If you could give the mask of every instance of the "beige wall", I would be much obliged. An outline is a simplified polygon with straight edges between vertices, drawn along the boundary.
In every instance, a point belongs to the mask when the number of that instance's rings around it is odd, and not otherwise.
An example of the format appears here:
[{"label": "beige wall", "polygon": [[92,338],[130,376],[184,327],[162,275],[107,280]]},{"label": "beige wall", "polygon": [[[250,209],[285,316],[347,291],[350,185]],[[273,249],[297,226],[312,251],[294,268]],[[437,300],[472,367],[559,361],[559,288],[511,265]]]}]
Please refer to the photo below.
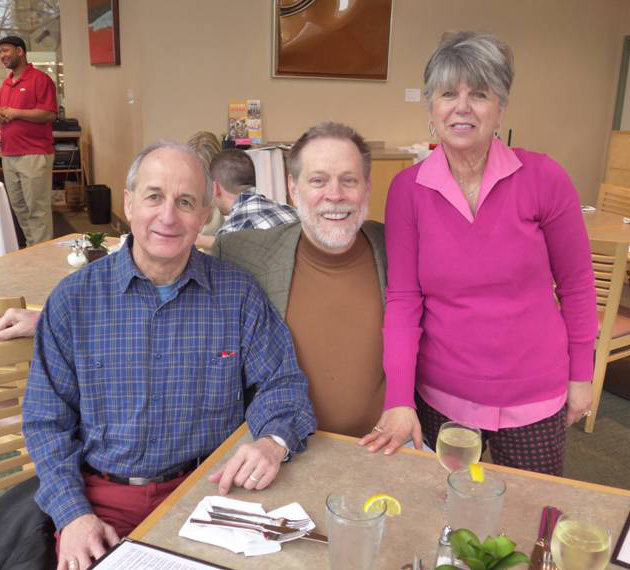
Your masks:
[{"label": "beige wall", "polygon": [[[160,136],[184,140],[194,131],[205,128],[221,134],[225,129],[228,99],[238,98],[261,98],[266,140],[294,140],[306,127],[325,119],[341,120],[354,126],[369,140],[383,140],[392,146],[427,140],[427,114],[421,104],[404,102],[404,88],[420,88],[423,66],[443,30],[470,29],[490,31],[509,42],[515,52],[516,78],[501,132],[505,140],[509,128],[513,129],[513,145],[548,153],[566,167],[585,201],[594,203],[597,187],[603,175],[624,35],[630,34],[630,2],[626,0],[445,0],[395,0],[389,80],[385,82],[303,79],[271,79],[272,0],[120,0],[121,66],[109,68],[90,67],[88,58],[86,1],[61,0],[61,18],[67,114],[80,120],[90,142],[93,158],[93,181],[111,186],[114,192],[114,212],[122,217],[122,191],[125,171],[137,150]],[[135,95],[133,105],[127,101],[129,90]]]}]

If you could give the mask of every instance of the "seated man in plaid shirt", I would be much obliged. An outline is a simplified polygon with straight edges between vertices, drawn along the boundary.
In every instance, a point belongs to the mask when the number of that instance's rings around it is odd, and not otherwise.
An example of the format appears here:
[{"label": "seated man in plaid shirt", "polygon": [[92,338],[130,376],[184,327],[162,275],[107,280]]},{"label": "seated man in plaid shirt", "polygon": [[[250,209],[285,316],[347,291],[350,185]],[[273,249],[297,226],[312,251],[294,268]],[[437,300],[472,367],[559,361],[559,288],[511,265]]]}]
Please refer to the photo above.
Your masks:
[{"label": "seated man in plaid shirt", "polygon": [[[192,245],[209,212],[210,182],[198,156],[187,146],[162,141],[142,151],[129,169],[123,205],[133,233],[121,250],[65,278],[49,297],[38,324],[34,356],[24,404],[24,432],[41,482],[35,500],[52,517],[58,532],[59,569],[82,570],[137,525],[210,453],[246,418],[255,441],[242,446],[228,462],[210,477],[224,495],[233,484],[248,489],[261,489],[269,485],[290,453],[304,450],[307,436],[315,431],[315,420],[304,375],[298,367],[290,334],[276,310],[251,276],[217,259],[197,252]],[[256,394],[245,415],[243,391],[256,385]]]},{"label": "seated man in plaid shirt", "polygon": [[213,183],[214,203],[226,218],[218,232],[217,236],[245,229],[267,229],[282,224],[298,221],[297,213],[293,208],[285,204],[281,204],[269,199],[256,191],[256,181],[254,164],[246,152],[236,149],[230,149],[221,152],[215,156],[210,164],[210,173]]}]

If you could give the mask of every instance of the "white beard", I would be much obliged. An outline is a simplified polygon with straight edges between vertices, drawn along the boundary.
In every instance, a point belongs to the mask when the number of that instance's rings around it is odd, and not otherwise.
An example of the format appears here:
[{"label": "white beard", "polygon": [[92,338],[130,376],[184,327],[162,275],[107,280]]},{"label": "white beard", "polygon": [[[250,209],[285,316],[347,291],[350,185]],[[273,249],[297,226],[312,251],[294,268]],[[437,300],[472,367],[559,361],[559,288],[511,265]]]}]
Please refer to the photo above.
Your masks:
[{"label": "white beard", "polygon": [[[344,250],[350,247],[354,241],[367,216],[368,211],[367,198],[359,208],[353,207],[349,208],[344,203],[322,207],[314,211],[310,209],[302,203],[299,192],[295,192],[295,203],[299,217],[307,235],[318,244],[333,250],[340,249]],[[320,217],[319,212],[333,212],[336,211],[351,212],[347,222],[339,222],[339,227],[331,229],[325,226],[326,222]]]}]

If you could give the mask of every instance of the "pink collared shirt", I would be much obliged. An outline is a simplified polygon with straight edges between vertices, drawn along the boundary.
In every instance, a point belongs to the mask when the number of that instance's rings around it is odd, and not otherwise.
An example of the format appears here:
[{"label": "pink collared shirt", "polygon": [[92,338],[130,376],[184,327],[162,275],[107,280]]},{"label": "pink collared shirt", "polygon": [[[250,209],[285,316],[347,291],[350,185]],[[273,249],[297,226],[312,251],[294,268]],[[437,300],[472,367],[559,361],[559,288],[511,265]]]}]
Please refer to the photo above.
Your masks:
[{"label": "pink collared shirt", "polygon": [[[384,365],[387,377],[386,408],[413,404],[413,385],[430,405],[451,418],[491,430],[530,424],[556,413],[566,401],[568,380],[591,381],[594,342],[597,328],[594,290],[589,247],[576,192],[563,169],[545,155],[510,149],[496,139],[491,146],[474,217],[453,175],[441,146],[422,163],[400,173],[393,181],[388,197],[386,227],[388,262],[388,285],[384,332]],[[559,312],[552,293],[554,280],[562,308]]]}]

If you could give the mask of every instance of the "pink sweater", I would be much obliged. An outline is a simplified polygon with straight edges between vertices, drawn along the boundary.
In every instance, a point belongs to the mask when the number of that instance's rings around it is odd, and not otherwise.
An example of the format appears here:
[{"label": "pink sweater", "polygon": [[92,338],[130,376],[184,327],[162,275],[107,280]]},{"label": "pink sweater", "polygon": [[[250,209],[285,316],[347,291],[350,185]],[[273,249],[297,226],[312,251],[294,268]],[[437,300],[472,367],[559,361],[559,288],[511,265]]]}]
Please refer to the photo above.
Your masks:
[{"label": "pink sweater", "polygon": [[[483,405],[507,407],[551,400],[566,393],[567,381],[591,381],[593,369],[593,351],[597,328],[594,282],[589,245],[575,189],[564,170],[547,156],[507,147],[498,140],[492,142],[474,218],[450,170],[443,149],[439,146],[426,161],[398,173],[389,190],[386,213],[386,231],[388,266],[388,284],[384,331],[384,366],[387,378],[385,407],[414,406],[413,385],[423,383],[445,393]],[[561,310],[557,307],[552,290],[555,279]]]}]

